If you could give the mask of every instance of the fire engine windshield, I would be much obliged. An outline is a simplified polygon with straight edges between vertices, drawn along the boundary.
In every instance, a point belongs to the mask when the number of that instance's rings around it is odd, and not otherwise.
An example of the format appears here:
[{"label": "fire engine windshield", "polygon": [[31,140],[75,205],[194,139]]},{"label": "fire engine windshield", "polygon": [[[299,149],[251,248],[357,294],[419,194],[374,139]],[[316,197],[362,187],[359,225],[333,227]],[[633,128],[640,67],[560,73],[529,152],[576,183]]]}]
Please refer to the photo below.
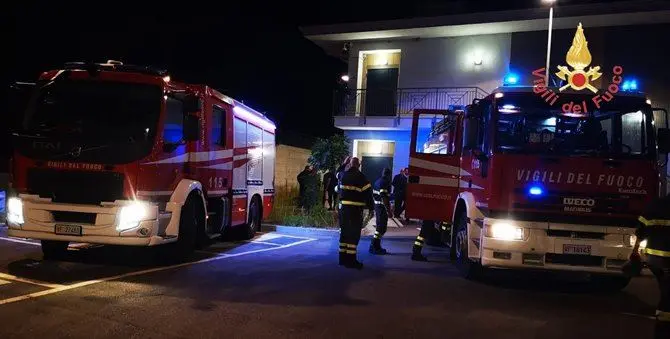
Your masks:
[{"label": "fire engine windshield", "polygon": [[[655,148],[653,139],[652,112],[642,98],[626,97],[618,97],[608,103],[603,103],[600,108],[586,113],[578,109],[571,109],[566,113],[560,105],[550,106],[540,97],[532,93],[507,94],[496,102],[497,120],[496,139],[495,146],[498,152],[507,153],[542,154],[559,154],[575,156],[642,157],[650,155]],[[587,109],[594,108],[590,96],[565,94],[561,96],[563,102],[584,106],[590,104]]]},{"label": "fire engine windshield", "polygon": [[146,140],[154,136],[161,105],[162,89],[155,85],[102,81],[76,80],[65,80],[53,83],[39,90],[34,105],[28,107],[23,125],[25,133],[61,139],[98,142],[134,139]]}]

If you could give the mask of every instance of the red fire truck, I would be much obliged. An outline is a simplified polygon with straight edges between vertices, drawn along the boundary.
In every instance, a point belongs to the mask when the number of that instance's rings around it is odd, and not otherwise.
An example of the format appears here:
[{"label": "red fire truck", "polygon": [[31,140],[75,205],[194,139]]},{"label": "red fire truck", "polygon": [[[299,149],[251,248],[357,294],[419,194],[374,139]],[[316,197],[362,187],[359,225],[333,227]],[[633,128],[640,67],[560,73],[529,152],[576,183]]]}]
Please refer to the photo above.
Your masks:
[{"label": "red fire truck", "polygon": [[167,245],[161,247],[178,256],[186,255],[195,247],[221,234],[229,227],[241,230],[250,238],[259,229],[261,220],[271,212],[274,190],[275,124],[261,113],[207,86],[186,84],[172,80],[165,71],[108,61],[100,64],[70,63],[61,69],[41,73],[21,122],[13,135],[14,151],[10,178],[12,195],[7,202],[7,218],[10,236],[41,240],[44,257],[56,257],[66,251],[69,242],[142,246]]},{"label": "red fire truck", "polygon": [[[452,257],[466,277],[476,276],[486,268],[527,268],[586,272],[596,280],[622,287],[629,282],[621,273],[621,267],[631,254],[637,217],[651,199],[665,193],[665,167],[669,145],[666,113],[653,110],[644,96],[639,94],[622,94],[589,113],[564,111],[561,105],[551,106],[530,87],[501,87],[484,99],[476,100],[463,111],[414,110],[409,169],[407,215],[414,218],[433,221],[444,230],[443,240],[450,245]],[[568,102],[589,103],[592,95],[563,93],[561,97]]]}]

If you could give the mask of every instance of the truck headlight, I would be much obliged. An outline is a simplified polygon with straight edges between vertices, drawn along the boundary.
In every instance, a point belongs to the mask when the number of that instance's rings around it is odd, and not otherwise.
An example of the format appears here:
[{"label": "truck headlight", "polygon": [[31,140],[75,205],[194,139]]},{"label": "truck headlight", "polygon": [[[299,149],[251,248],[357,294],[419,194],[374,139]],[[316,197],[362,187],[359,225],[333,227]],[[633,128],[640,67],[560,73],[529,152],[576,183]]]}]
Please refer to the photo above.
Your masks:
[{"label": "truck headlight", "polygon": [[640,249],[645,249],[647,245],[647,239],[643,239],[645,240],[641,240],[639,246]]},{"label": "truck headlight", "polygon": [[149,209],[150,205],[143,203],[137,202],[122,207],[119,212],[118,223],[116,228],[119,232],[134,228],[138,226],[140,222],[147,218],[150,213]]},{"label": "truck headlight", "polygon": [[20,198],[12,197],[7,200],[7,219],[8,223],[17,224],[24,224],[23,204]]},{"label": "truck headlight", "polygon": [[495,222],[487,227],[487,236],[493,238],[503,240],[523,240],[524,234],[524,229],[520,227],[517,227],[507,222]]},{"label": "truck headlight", "polygon": [[[637,237],[634,235],[630,235],[629,238],[629,242],[631,247],[633,247],[635,244],[637,240]],[[647,239],[642,239],[644,240],[641,240],[639,245],[639,249],[645,249],[647,245]]]}]

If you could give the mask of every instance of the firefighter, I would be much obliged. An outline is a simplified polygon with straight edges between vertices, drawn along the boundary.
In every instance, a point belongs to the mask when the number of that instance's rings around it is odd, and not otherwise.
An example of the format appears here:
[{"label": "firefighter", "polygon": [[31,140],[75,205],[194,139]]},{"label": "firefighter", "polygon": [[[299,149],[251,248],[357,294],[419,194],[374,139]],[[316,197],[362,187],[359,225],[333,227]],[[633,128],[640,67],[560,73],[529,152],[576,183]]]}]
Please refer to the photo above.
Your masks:
[{"label": "firefighter", "polygon": [[358,158],[352,157],[349,163],[349,168],[342,177],[339,189],[339,206],[341,221],[339,256],[339,264],[348,268],[363,269],[363,264],[357,260],[356,255],[363,225],[363,212],[367,206],[372,214],[373,207],[371,189],[371,185],[363,173],[360,172],[360,162]]},{"label": "firefighter", "polygon": [[391,210],[389,199],[389,194],[391,190],[391,170],[388,168],[384,168],[382,172],[382,176],[376,180],[373,186],[374,213],[376,220],[376,230],[371,244],[369,250],[370,254],[383,255],[387,254],[387,250],[381,247],[381,239],[386,232],[389,217]]},{"label": "firefighter", "polygon": [[660,291],[660,301],[657,308],[656,315],[655,338],[670,338],[670,210],[667,209],[670,204],[670,195],[664,198],[658,199],[651,204],[643,215],[638,218],[640,225],[636,232],[637,239],[633,250],[633,254],[628,264],[624,266],[624,271],[634,271],[631,275],[639,274],[642,266],[638,254],[640,243],[643,239],[647,241],[647,246],[643,249],[647,256],[647,262],[650,269],[657,279]]},{"label": "firefighter", "polygon": [[[342,178],[350,162],[351,158],[351,156],[347,156],[341,165],[337,168],[335,178],[336,176],[337,184],[335,188],[335,194],[336,192],[338,199],[336,200],[339,200],[340,188],[342,180]],[[341,230],[342,226],[342,219],[341,210],[338,206],[337,208],[338,218],[338,224]],[[336,205],[339,206],[339,204]]]}]

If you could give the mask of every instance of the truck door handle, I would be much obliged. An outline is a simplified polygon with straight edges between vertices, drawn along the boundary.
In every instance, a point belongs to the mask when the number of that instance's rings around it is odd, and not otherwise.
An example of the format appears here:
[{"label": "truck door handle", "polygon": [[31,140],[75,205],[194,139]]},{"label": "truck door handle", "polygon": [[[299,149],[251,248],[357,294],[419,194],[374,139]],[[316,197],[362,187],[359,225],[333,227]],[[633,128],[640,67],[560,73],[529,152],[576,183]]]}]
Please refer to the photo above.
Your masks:
[{"label": "truck door handle", "polygon": [[602,162],[604,165],[610,168],[616,168],[620,167],[621,163],[622,162],[610,160],[606,160]]},{"label": "truck door handle", "polygon": [[408,179],[409,184],[410,183],[414,183],[413,184],[419,183],[419,181],[420,177],[418,176],[410,175]]},{"label": "truck door handle", "polygon": [[560,162],[559,158],[544,157],[540,160],[544,163],[558,163]]}]

